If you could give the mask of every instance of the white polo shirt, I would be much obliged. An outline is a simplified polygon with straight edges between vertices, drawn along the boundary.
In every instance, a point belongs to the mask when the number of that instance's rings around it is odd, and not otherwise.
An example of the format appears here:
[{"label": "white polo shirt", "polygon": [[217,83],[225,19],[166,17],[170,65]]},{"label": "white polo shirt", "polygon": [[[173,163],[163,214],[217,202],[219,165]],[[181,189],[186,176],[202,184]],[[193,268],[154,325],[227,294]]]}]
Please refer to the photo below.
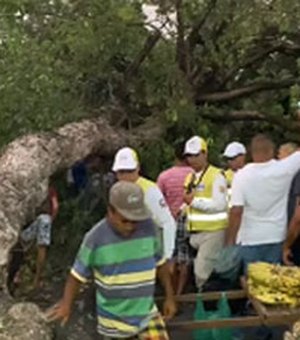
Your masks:
[{"label": "white polo shirt", "polygon": [[248,245],[256,245],[282,242],[286,238],[287,224],[287,206],[288,194],[293,177],[300,168],[300,151],[296,152],[283,160],[272,160],[262,163],[251,163],[247,165],[236,174],[233,180],[232,189],[231,206],[244,206],[242,219],[237,239],[237,244]]},{"label": "white polo shirt", "polygon": [[147,179],[140,176],[136,183],[140,186],[144,193],[145,203],[152,215],[153,220],[157,223],[158,226],[163,229],[163,238],[164,256],[169,260],[173,255],[175,246],[176,232],[176,224],[174,219],[166,203],[162,193],[157,185],[153,182]]}]

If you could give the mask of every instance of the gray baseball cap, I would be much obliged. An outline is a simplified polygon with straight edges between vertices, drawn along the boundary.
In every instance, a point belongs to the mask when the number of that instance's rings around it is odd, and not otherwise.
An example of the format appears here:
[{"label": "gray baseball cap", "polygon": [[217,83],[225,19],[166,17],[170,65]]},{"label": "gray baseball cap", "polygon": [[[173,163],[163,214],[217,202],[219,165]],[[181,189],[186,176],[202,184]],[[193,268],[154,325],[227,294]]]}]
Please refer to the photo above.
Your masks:
[{"label": "gray baseball cap", "polygon": [[122,216],[129,220],[134,221],[141,221],[150,218],[151,214],[145,205],[144,200],[144,194],[141,188],[137,184],[129,182],[124,181],[120,181],[115,184],[112,187],[109,194],[109,201],[110,205],[114,207]]}]

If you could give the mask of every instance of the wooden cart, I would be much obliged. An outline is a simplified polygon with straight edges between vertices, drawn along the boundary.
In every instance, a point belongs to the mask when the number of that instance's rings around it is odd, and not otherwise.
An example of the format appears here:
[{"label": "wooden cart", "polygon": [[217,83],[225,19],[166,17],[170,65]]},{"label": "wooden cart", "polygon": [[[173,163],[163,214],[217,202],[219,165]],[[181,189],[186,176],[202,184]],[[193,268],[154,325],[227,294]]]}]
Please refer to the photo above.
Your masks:
[{"label": "wooden cart", "polygon": [[[300,308],[295,308],[279,306],[268,306],[261,303],[249,294],[244,280],[242,284],[243,288],[244,289],[225,292],[228,300],[241,299],[246,298],[250,300],[255,311],[255,315],[251,316],[232,317],[232,318],[216,320],[194,321],[175,321],[168,323],[168,328],[171,330],[189,330],[189,331],[197,329],[214,328],[225,328],[230,327],[234,328],[249,327],[253,327],[262,325],[271,326],[291,326],[296,321],[300,319]],[[198,294],[188,294],[186,295],[178,296],[177,300],[179,304],[184,303],[195,303],[197,299]],[[223,293],[221,292],[209,292],[200,294],[203,301],[211,301],[218,300]]]}]

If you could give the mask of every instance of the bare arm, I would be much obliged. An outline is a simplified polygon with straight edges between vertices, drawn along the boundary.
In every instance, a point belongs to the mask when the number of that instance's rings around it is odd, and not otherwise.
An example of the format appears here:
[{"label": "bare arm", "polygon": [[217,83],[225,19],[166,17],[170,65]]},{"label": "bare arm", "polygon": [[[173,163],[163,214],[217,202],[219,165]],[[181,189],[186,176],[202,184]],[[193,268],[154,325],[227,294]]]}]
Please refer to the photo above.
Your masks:
[{"label": "bare arm", "polygon": [[93,272],[94,264],[93,260],[94,254],[94,248],[89,248],[88,255],[87,257],[83,250],[86,248],[87,244],[91,244],[91,240],[94,240],[94,235],[95,229],[91,229],[85,236],[78,252],[74,263],[65,285],[63,297],[60,302],[51,308],[47,314],[49,321],[61,320],[63,325],[67,322],[70,316],[73,303],[77,295],[82,284],[86,283],[89,279],[93,277]]},{"label": "bare arm", "polygon": [[47,313],[48,320],[50,321],[61,320],[61,325],[65,325],[67,321],[68,321],[70,316],[73,303],[75,299],[78,294],[81,284],[81,282],[75,278],[72,274],[69,274],[65,287],[63,297],[61,301],[57,304],[52,307]]},{"label": "bare arm", "polygon": [[37,288],[40,286],[40,285],[42,274],[46,260],[47,252],[47,246],[43,246],[41,245],[37,247],[37,251],[36,270],[34,282],[34,287]]},{"label": "bare arm", "polygon": [[177,309],[174,296],[174,292],[171,280],[171,277],[170,272],[167,261],[165,263],[157,268],[157,275],[165,291],[165,297],[166,297],[163,309],[164,317],[168,320],[172,318],[176,313]]},{"label": "bare arm", "polygon": [[288,228],[288,232],[286,240],[284,243],[283,250],[283,261],[286,265],[290,265],[294,263],[290,260],[291,256],[291,252],[290,249],[297,238],[300,234],[300,206],[298,205],[297,205],[293,216],[291,220]]},{"label": "bare arm", "polygon": [[286,246],[284,247],[290,248],[293,244],[299,235],[300,233],[300,206],[297,206],[293,218],[292,218],[288,229],[288,233],[287,238],[284,244]]},{"label": "bare arm", "polygon": [[243,206],[234,206],[230,209],[229,218],[229,226],[226,232],[226,237],[225,242],[227,246],[233,245],[236,243],[236,239],[240,226],[243,213]]}]

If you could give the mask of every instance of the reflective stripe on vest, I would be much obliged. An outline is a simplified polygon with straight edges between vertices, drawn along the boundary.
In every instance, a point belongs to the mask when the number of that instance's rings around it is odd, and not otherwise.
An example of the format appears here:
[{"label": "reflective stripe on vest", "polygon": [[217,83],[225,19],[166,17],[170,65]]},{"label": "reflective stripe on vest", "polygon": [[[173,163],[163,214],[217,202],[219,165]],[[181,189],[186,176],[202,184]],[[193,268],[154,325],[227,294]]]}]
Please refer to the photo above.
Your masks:
[{"label": "reflective stripe on vest", "polygon": [[231,206],[231,201],[232,191],[231,187],[229,188],[227,188],[227,197],[228,207],[229,209],[233,206]]},{"label": "reflective stripe on vest", "polygon": [[232,193],[232,188],[231,190],[232,183],[234,176],[235,173],[230,169],[228,169],[225,171],[225,175],[227,182],[227,197],[228,207],[231,208],[231,202],[230,204]]},{"label": "reflective stripe on vest", "polygon": [[188,220],[191,221],[205,221],[203,222],[210,221],[222,221],[225,219],[227,219],[227,215],[228,216],[226,212],[220,212],[222,213],[210,214],[194,214],[190,213],[188,216]]}]

